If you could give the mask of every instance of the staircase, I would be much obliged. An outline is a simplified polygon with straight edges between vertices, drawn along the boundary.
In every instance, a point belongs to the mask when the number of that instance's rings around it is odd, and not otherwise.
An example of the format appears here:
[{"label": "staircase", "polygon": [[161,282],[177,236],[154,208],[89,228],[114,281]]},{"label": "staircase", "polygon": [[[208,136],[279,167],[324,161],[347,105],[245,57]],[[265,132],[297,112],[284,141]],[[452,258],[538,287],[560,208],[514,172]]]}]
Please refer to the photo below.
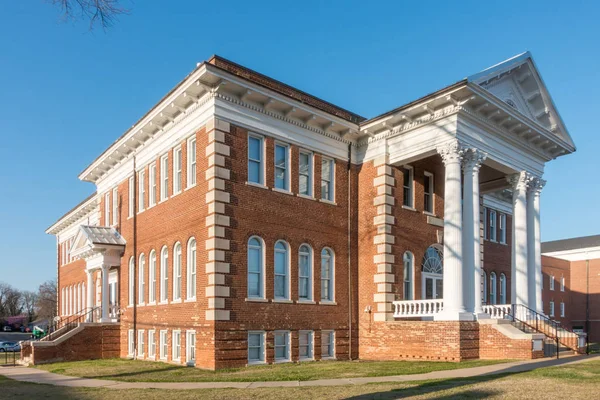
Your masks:
[{"label": "staircase", "polygon": [[80,323],[89,322],[91,323],[100,321],[101,307],[95,307],[91,308],[87,308],[73,315],[54,322],[49,328],[46,336],[42,337],[39,341],[46,342],[56,340],[79,326]]}]

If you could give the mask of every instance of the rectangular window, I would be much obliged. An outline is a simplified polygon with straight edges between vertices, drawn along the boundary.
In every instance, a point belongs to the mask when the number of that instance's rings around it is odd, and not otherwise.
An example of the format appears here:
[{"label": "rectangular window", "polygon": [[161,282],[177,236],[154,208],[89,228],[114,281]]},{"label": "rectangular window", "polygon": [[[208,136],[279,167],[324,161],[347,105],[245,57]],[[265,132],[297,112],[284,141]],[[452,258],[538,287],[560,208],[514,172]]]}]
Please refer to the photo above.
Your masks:
[{"label": "rectangular window", "polygon": [[248,332],[248,364],[265,363],[265,332]]},{"label": "rectangular window", "polygon": [[118,192],[117,188],[114,188],[112,194],[112,223],[113,225],[117,225],[118,221]]},{"label": "rectangular window", "polygon": [[173,193],[175,194],[180,192],[182,187],[182,150],[180,146],[179,148],[175,149],[174,152],[173,181]]},{"label": "rectangular window", "polygon": [[298,295],[300,300],[312,300],[312,284],[311,280],[312,268],[312,252],[308,246],[304,245],[300,247],[299,256],[299,271],[298,275],[299,285],[299,291]]},{"label": "rectangular window", "polygon": [[276,144],[275,147],[274,165],[275,175],[275,188],[284,190],[289,191],[290,187],[289,182],[289,159],[288,155],[289,151],[289,146],[280,144]]},{"label": "rectangular window", "polygon": [[138,175],[138,181],[139,179],[138,186],[139,186],[138,193],[139,194],[138,205],[139,211],[143,211],[145,208],[145,171],[140,171]]},{"label": "rectangular window", "polygon": [[335,167],[334,160],[330,159],[323,158],[321,164],[321,199],[329,201],[334,202],[335,196],[334,189],[334,171]]},{"label": "rectangular window", "polygon": [[489,221],[490,233],[490,237],[489,235],[490,241],[496,242],[495,241],[497,240],[496,223],[496,211],[492,210],[490,210],[490,217]]},{"label": "rectangular window", "polygon": [[163,331],[160,331],[159,344],[160,359],[165,359],[167,358],[168,350],[167,333],[169,333],[165,330],[161,330]]},{"label": "rectangular window", "polygon": [[487,207],[484,207],[483,210],[483,220],[484,238],[485,240],[489,240],[488,221],[488,211]]},{"label": "rectangular window", "polygon": [[403,176],[403,205],[410,208],[414,208],[414,172],[413,167],[407,166],[402,168]]},{"label": "rectangular window", "polygon": [[195,348],[196,348],[196,331],[186,331],[186,362],[188,366],[195,366],[196,352]]},{"label": "rectangular window", "polygon": [[132,217],[134,213],[134,189],[135,191],[134,184],[134,178],[130,176],[129,180],[128,191],[128,217]]},{"label": "rectangular window", "polygon": [[137,345],[138,351],[138,357],[143,358],[144,356],[145,349],[144,336],[144,330],[138,330],[138,341]]},{"label": "rectangular window", "polygon": [[128,354],[129,356],[133,356],[135,351],[134,345],[135,347],[134,338],[134,330],[130,329],[129,331],[128,329]]},{"label": "rectangular window", "polygon": [[263,153],[263,138],[255,136],[248,136],[248,182],[264,185],[264,176]]},{"label": "rectangular window", "polygon": [[330,358],[335,358],[335,350],[334,341],[335,343],[334,335],[334,331],[322,331],[321,336],[321,356],[323,359]]},{"label": "rectangular window", "polygon": [[501,213],[500,215],[499,226],[499,239],[501,244],[506,244],[506,232],[507,234],[506,227],[506,214]]},{"label": "rectangular window", "polygon": [[550,301],[549,306],[549,315],[550,317],[554,317],[554,302],[552,301]]},{"label": "rectangular window", "polygon": [[560,304],[560,315],[561,317],[565,317],[565,304],[566,303],[562,302]]},{"label": "rectangular window", "polygon": [[172,360],[175,361],[180,360],[181,356],[181,331],[175,329],[172,333]]},{"label": "rectangular window", "polygon": [[551,275],[549,277],[549,289],[552,291],[554,291],[554,277],[555,276]]},{"label": "rectangular window", "polygon": [[565,278],[563,277],[561,277],[560,284],[560,291],[563,292],[565,291]]},{"label": "rectangular window", "polygon": [[109,192],[105,194],[105,203],[104,207],[105,211],[105,218],[104,223],[106,227],[110,226],[111,219],[110,218],[110,192]]},{"label": "rectangular window", "polygon": [[310,360],[314,359],[313,346],[313,331],[299,331],[299,360]]},{"label": "rectangular window", "polygon": [[299,194],[312,197],[313,193],[313,169],[312,165],[313,155],[309,152],[301,151],[299,155]]},{"label": "rectangular window", "polygon": [[149,358],[155,358],[156,354],[156,348],[155,331],[151,329],[148,333],[148,354]]},{"label": "rectangular window", "polygon": [[430,213],[434,214],[434,175],[428,172],[424,172],[424,211]]},{"label": "rectangular window", "polygon": [[196,185],[196,139],[197,138],[193,137],[188,140],[187,147],[187,186],[188,188]]},{"label": "rectangular window", "polygon": [[149,206],[151,207],[155,205],[156,203],[157,188],[157,184],[156,179],[157,181],[156,172],[156,163],[154,163],[150,166],[149,171]]},{"label": "rectangular window", "polygon": [[290,334],[286,331],[287,332],[275,332],[274,338],[275,342],[274,344],[275,356],[275,362],[288,361],[290,360],[290,343],[289,338]]},{"label": "rectangular window", "polygon": [[169,181],[168,172],[168,155],[163,155],[161,158],[160,172],[161,180],[160,200],[163,201],[168,198],[168,179]]}]

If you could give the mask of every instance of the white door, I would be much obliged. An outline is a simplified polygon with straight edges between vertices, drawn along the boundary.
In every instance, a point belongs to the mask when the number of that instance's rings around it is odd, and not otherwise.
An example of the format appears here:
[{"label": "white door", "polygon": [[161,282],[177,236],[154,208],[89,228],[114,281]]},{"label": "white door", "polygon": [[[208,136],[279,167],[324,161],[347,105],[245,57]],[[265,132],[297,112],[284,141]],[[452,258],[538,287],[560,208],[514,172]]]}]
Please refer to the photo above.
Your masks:
[{"label": "white door", "polygon": [[422,295],[424,299],[443,299],[443,281],[442,276],[437,274],[433,274],[423,273],[423,280]]},{"label": "white door", "polygon": [[118,276],[116,271],[109,273],[109,316],[112,318],[117,318],[118,312]]}]

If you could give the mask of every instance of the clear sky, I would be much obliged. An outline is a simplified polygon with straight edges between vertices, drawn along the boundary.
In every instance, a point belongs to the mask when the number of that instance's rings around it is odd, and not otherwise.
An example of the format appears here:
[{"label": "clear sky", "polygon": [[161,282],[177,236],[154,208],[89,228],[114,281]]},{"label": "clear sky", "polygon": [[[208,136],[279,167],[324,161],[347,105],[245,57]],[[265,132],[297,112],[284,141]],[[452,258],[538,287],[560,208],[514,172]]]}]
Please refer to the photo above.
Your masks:
[{"label": "clear sky", "polygon": [[576,153],[548,163],[545,178],[549,181],[542,194],[542,239],[548,240],[600,233],[599,135],[595,119],[599,113],[600,44],[599,3],[574,1],[450,1],[430,2],[298,1],[289,6],[280,1],[140,1],[123,3],[132,10],[107,31],[89,32],[87,23],[62,23],[59,11],[45,0],[0,1],[0,150],[0,279],[23,289],[35,289],[42,281],[56,277],[55,238],[44,233],[45,228],[95,190],[92,184],[78,181],[77,175],[193,68],[216,53],[367,117],[373,117],[529,49],[578,148]]}]

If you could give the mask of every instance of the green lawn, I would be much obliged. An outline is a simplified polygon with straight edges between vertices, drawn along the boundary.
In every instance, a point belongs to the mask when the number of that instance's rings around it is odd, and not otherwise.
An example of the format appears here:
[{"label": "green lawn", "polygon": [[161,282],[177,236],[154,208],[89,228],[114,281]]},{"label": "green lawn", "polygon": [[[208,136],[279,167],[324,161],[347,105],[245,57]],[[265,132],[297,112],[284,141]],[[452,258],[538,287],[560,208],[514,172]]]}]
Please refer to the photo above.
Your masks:
[{"label": "green lawn", "polygon": [[96,400],[136,400],[140,398],[147,400],[184,400],[201,398],[205,400],[239,399],[294,400],[331,399],[398,399],[402,398],[447,400],[454,399],[521,399],[546,400],[550,398],[580,398],[591,399],[597,397],[600,383],[600,361],[590,361],[584,363],[564,366],[544,368],[529,372],[468,378],[399,383],[390,383],[328,387],[275,388],[263,389],[220,389],[186,390],[138,389],[121,390],[94,388],[69,388],[18,382],[7,379],[0,376],[0,392],[4,398],[24,398],[69,400],[73,399]]},{"label": "green lawn", "polygon": [[506,361],[473,360],[459,363],[443,362],[401,361],[370,362],[366,361],[326,361],[269,365],[216,371],[209,371],[157,362],[128,360],[122,359],[109,359],[58,363],[42,365],[35,367],[56,373],[73,376],[131,382],[187,382],[232,381],[242,382],[259,381],[287,381],[294,380],[303,381],[320,379],[385,376],[415,374],[444,370],[481,366],[501,363]]}]

